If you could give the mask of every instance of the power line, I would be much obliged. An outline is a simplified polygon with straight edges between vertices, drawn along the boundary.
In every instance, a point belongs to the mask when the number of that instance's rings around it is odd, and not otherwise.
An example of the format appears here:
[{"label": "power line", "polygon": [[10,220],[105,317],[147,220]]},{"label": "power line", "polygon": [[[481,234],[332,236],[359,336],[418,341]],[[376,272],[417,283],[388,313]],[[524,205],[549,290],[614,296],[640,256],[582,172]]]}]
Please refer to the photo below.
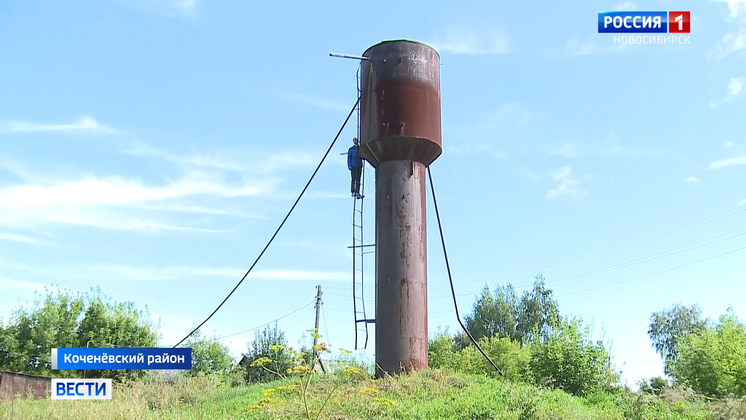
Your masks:
[{"label": "power line", "polygon": [[[695,245],[710,241],[716,238],[732,234],[746,229],[746,226],[738,229],[733,230],[681,246],[632,260],[626,262],[584,272],[570,275],[547,281],[546,284],[553,284],[590,275],[597,274],[648,262],[659,259],[686,252],[732,239],[741,236],[746,235],[746,233],[742,233],[708,243],[692,247]],[[533,283],[514,287],[518,290],[532,287]],[[441,299],[449,297],[448,295],[432,297],[433,300],[437,299]],[[460,296],[467,296],[467,294],[461,294]]]},{"label": "power line", "polygon": [[323,304],[322,304],[321,308],[324,325],[327,341],[327,343],[331,343],[330,337],[329,336],[327,323]]},{"label": "power line", "polygon": [[457,319],[463,330],[475,346],[485,358],[495,369],[499,375],[503,376],[503,372],[501,370],[484,351],[473,337],[461,320],[458,307],[454,285],[450,269],[444,236],[438,208],[430,168],[428,165],[427,169],[434,206],[439,229],[443,252],[448,275]]},{"label": "power line", "polygon": [[231,334],[217,338],[219,340],[220,340],[248,332],[253,331],[258,329],[269,325],[280,320],[296,313],[314,304],[315,300],[287,314],[273,320],[269,322],[256,327],[241,331]]},{"label": "power line", "polygon": [[503,275],[483,278],[474,280],[469,280],[456,283],[458,284],[469,283],[473,282],[497,279],[534,272],[545,269],[564,265],[588,259],[607,254],[642,244],[673,235],[721,220],[738,214],[746,212],[746,208],[732,213],[728,214],[691,226],[672,232],[620,247],[588,256],[583,257],[563,262],[545,266],[521,271]]},{"label": "power line", "polygon": [[[579,274],[561,277],[551,281],[547,281],[547,284],[554,283],[601,273],[640,264],[690,251],[722,242],[738,237],[746,235],[746,233],[742,233],[708,243],[692,247],[692,245],[709,241],[715,238],[733,233],[742,230],[746,228],[741,228],[703,240],[669,250],[664,251],[634,260],[608,267]],[[532,287],[527,285],[522,287]]]},{"label": "power line", "polygon": [[672,271],[702,262],[723,256],[746,249],[746,247],[743,247],[702,259],[678,266],[663,270],[654,273],[625,280],[583,290],[556,296],[559,297],[564,297],[609,287],[645,278]]},{"label": "power line", "polygon": [[213,316],[225,303],[243,282],[264,254],[280,231],[297,205],[314,178],[333,147],[343,130],[352,115],[360,102],[359,96],[344,122],[340,128],[314,171],[287,214],[259,255],[241,279],[225,298],[209,316],[174,346],[174,348],[178,346],[193,334]]}]

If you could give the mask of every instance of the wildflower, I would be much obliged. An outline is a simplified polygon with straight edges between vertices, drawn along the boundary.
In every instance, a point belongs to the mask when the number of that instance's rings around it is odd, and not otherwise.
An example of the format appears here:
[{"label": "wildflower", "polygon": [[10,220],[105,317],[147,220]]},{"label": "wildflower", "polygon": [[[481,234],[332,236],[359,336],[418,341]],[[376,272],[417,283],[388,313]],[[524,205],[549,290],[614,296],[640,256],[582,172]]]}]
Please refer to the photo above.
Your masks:
[{"label": "wildflower", "polygon": [[362,394],[376,394],[379,392],[378,389],[370,388],[363,388],[365,389],[361,389],[360,392]]},{"label": "wildflower", "polygon": [[313,347],[318,352],[330,352],[326,343],[324,342],[323,342]]},{"label": "wildflower", "polygon": [[275,389],[271,388],[269,389],[267,389],[263,390],[263,395],[266,397],[271,397],[274,395],[275,391]]},{"label": "wildflower", "polygon": [[386,407],[392,408],[397,406],[397,404],[393,401],[389,399],[385,398],[374,398],[372,401],[380,404]]},{"label": "wildflower", "polygon": [[348,374],[358,375],[362,375],[363,373],[361,369],[357,367],[351,366],[344,368],[344,372]]},{"label": "wildflower", "polygon": [[299,366],[295,366],[295,367],[291,369],[290,368],[288,373],[292,373],[301,375],[310,374],[314,374],[314,372],[312,369],[305,365],[301,365]]},{"label": "wildflower", "polygon": [[272,359],[271,359],[267,357],[261,357],[253,362],[250,366],[251,367],[259,367],[264,366],[272,362]]},{"label": "wildflower", "polygon": [[270,348],[271,351],[273,352],[277,352],[282,350],[286,347],[283,345],[272,345]]}]

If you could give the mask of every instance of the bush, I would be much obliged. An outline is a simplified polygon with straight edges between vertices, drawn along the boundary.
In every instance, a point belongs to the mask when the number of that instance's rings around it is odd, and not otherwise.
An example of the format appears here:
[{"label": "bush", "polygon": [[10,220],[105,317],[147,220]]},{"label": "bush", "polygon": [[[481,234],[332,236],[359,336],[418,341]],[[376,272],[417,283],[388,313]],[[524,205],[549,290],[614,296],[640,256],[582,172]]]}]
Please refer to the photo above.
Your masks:
[{"label": "bush", "polygon": [[[435,336],[429,340],[429,367],[460,372],[498,377],[498,373],[473,344],[469,345],[458,351],[454,351],[455,348],[461,347],[457,340],[448,335],[447,330],[443,331],[438,330]],[[482,349],[503,372],[506,379],[524,382],[528,382],[528,371],[529,351],[518,343],[506,337],[500,337],[496,336],[491,338],[485,337],[481,338],[477,342]]]},{"label": "bush", "polygon": [[672,366],[672,375],[677,381],[687,385],[696,391],[711,397],[722,398],[732,395],[738,397],[746,395],[746,325],[739,321],[730,307],[727,313],[722,316],[717,324],[713,328],[690,334],[680,338],[678,359]]},{"label": "bush", "polygon": [[655,377],[648,379],[642,379],[639,383],[641,392],[651,394],[660,395],[663,390],[669,388],[670,385],[667,379],[662,377]]},{"label": "bush", "polygon": [[208,338],[202,337],[201,333],[198,329],[185,343],[185,347],[192,348],[192,368],[187,373],[188,376],[196,376],[200,374],[209,375],[219,375],[223,376],[227,375],[231,372],[234,361],[230,354],[229,348],[221,343],[215,336]]},{"label": "bush", "polygon": [[554,388],[558,388],[578,396],[585,395],[598,391],[608,391],[618,387],[620,380],[620,373],[614,369],[609,355],[603,342],[599,340],[594,343],[591,339],[590,328],[584,327],[581,318],[561,322],[544,342],[531,342],[529,368],[532,380],[535,384]]},{"label": "bush", "polygon": [[[246,373],[246,379],[248,383],[259,382],[266,382],[282,378],[278,374],[283,374],[289,369],[293,368],[293,355],[288,351],[287,342],[285,338],[284,332],[278,329],[277,322],[273,327],[266,326],[265,329],[256,332],[255,336],[255,340],[248,345],[248,353],[244,354],[240,364]],[[261,359],[269,359],[269,363],[254,363]]]}]

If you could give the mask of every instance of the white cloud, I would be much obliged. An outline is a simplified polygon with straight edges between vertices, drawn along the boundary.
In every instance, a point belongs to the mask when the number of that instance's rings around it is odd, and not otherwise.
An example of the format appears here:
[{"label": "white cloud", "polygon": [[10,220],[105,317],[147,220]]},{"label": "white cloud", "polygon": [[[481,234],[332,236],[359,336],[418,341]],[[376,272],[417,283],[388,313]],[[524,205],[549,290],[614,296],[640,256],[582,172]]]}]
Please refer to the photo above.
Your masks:
[{"label": "white cloud", "polygon": [[519,172],[519,176],[520,175],[531,180],[537,182],[541,180],[540,176],[534,172],[526,168],[521,168]]},{"label": "white cloud", "polygon": [[10,233],[6,233],[0,232],[0,240],[4,240],[11,241],[33,245],[49,245],[49,242],[35,238],[23,235]]},{"label": "white cloud", "polygon": [[132,181],[126,181],[118,177],[101,180],[91,177],[83,180],[45,187],[34,185],[24,185],[0,190],[0,208],[15,209],[26,207],[37,207],[57,204],[74,205],[97,203],[115,205],[139,201],[160,200],[197,194],[207,194],[228,197],[235,197],[245,195],[257,195],[263,191],[257,186],[251,186],[231,187],[224,184],[208,180],[200,175],[196,174],[164,187],[151,188]]},{"label": "white cloud", "polygon": [[197,153],[190,155],[177,155],[142,142],[135,142],[131,148],[123,151],[123,153],[139,156],[160,158],[179,165],[200,167],[221,170],[267,175],[281,169],[285,170],[298,167],[311,167],[318,163],[320,157],[317,153],[313,153],[295,150],[291,153],[278,152],[271,155],[263,155],[259,153],[243,153],[236,151],[229,151],[225,152],[217,151],[211,154]]},{"label": "white cloud", "polygon": [[581,197],[587,194],[588,192],[580,187],[580,181],[572,177],[572,171],[569,166],[565,166],[552,176],[559,184],[556,188],[548,191],[545,198],[550,200],[558,198],[565,195],[575,197]]},{"label": "white cloud", "polygon": [[486,55],[504,54],[509,52],[509,45],[503,31],[496,29],[481,31],[471,27],[461,27],[457,28],[450,28],[444,36],[436,38],[435,42],[430,43],[441,53]]},{"label": "white cloud", "polygon": [[732,78],[727,88],[728,90],[728,94],[725,99],[725,101],[729,101],[733,100],[736,96],[740,94],[742,90],[742,82],[741,78]]},{"label": "white cloud", "polygon": [[44,290],[45,286],[40,284],[14,280],[3,277],[0,277],[0,288],[6,288],[4,289],[13,288],[22,288],[26,289],[39,290],[39,291]]},{"label": "white cloud", "polygon": [[102,124],[101,124],[92,117],[83,115],[71,123],[64,124],[38,123],[19,121],[0,121],[0,133],[46,132],[50,133],[91,132],[115,134],[120,131]]},{"label": "white cloud", "polygon": [[449,153],[458,154],[476,154],[489,156],[495,159],[502,159],[508,156],[506,152],[494,149],[491,145],[487,144],[464,143],[460,145],[448,145],[447,149]]},{"label": "white cloud", "polygon": [[197,0],[117,0],[121,3],[127,6],[147,12],[170,17],[192,17],[196,15],[197,4]]},{"label": "white cloud", "polygon": [[746,0],[713,0],[716,2],[723,2],[727,3],[730,10],[730,18],[737,18],[740,16],[746,15]]},{"label": "white cloud", "polygon": [[686,177],[686,182],[689,183],[699,183],[700,181],[697,177],[691,176],[687,178]]},{"label": "white cloud", "polygon": [[298,103],[312,106],[318,108],[335,111],[349,111],[352,107],[352,103],[350,104],[344,103],[340,101],[326,99],[314,96],[298,93],[295,93],[282,95],[283,99]]},{"label": "white cloud", "polygon": [[634,2],[628,1],[625,2],[616,6],[615,10],[620,11],[635,11],[637,10],[637,6]]},{"label": "white cloud", "polygon": [[739,157],[733,158],[717,161],[710,164],[710,169],[717,169],[730,166],[741,165],[746,165],[746,156]]},{"label": "white cloud", "polygon": [[642,158],[670,158],[671,154],[663,150],[656,151],[650,150],[637,150],[621,145],[614,134],[595,142],[585,142],[576,140],[570,141],[564,141],[558,145],[544,150],[547,154],[570,158],[599,157],[620,156]]},{"label": "white cloud", "polygon": [[734,146],[734,142],[732,141],[726,141],[723,146],[725,148],[729,148]]},{"label": "white cloud", "polygon": [[602,46],[594,42],[581,42],[577,37],[573,37],[566,42],[564,51],[572,56],[579,56],[599,54],[606,54],[620,52],[627,46],[625,44]]},{"label": "white cloud", "polygon": [[738,204],[739,206],[744,205],[746,205],[746,199],[741,200]]},{"label": "white cloud", "polygon": [[[148,267],[139,267],[115,265],[86,266],[81,269],[101,274],[105,274],[107,278],[114,278],[120,280],[143,281],[152,281],[175,280],[191,277],[223,277],[238,280],[245,274],[246,269],[205,267],[196,267],[182,266],[162,268]],[[347,281],[351,278],[349,273],[337,272],[328,272],[308,270],[255,270],[246,279],[283,281],[288,280],[315,281]]]},{"label": "white cloud", "polygon": [[746,27],[742,27],[737,34],[735,33],[727,33],[716,45],[714,56],[717,59],[722,58],[732,53],[742,50],[746,47]]},{"label": "white cloud", "polygon": [[197,1],[195,0],[174,0],[173,3],[175,8],[188,15],[193,15],[196,9]]},{"label": "white cloud", "polygon": [[[207,213],[203,207],[184,200],[198,200],[207,196],[226,199],[262,195],[273,189],[273,180],[245,180],[231,184],[225,182],[222,176],[193,170],[181,178],[158,186],[151,186],[118,177],[99,178],[88,176],[82,179],[10,186],[0,189],[0,226],[15,228],[29,228],[50,223],[69,224],[119,230],[160,231],[222,232],[210,226],[175,225],[173,217],[164,220],[153,216],[152,210],[180,210],[184,213]],[[220,209],[215,209],[211,214],[218,214]]]}]

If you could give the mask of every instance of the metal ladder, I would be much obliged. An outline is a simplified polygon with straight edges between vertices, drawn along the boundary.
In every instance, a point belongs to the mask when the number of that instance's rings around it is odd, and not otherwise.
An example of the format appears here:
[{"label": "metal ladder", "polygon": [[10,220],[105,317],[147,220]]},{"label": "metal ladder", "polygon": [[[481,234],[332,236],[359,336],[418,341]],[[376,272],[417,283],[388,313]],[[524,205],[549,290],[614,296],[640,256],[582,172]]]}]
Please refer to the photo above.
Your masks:
[{"label": "metal ladder", "polygon": [[[364,199],[353,198],[353,245],[350,247],[353,251],[353,306],[355,321],[355,350],[361,349],[367,349],[369,334],[368,324],[376,322],[373,318],[368,320],[365,303],[364,263],[365,255],[373,253],[376,251],[365,251],[366,248],[372,247],[375,245],[366,245],[363,241],[363,229],[364,215],[363,210]],[[363,161],[363,167],[361,175],[360,186],[361,196],[363,196],[365,191],[365,161]],[[357,138],[361,139],[360,110],[360,104],[358,104],[357,129]],[[358,98],[361,94],[361,68],[359,68],[357,74],[357,88]],[[360,341],[364,341],[361,348]]]}]

